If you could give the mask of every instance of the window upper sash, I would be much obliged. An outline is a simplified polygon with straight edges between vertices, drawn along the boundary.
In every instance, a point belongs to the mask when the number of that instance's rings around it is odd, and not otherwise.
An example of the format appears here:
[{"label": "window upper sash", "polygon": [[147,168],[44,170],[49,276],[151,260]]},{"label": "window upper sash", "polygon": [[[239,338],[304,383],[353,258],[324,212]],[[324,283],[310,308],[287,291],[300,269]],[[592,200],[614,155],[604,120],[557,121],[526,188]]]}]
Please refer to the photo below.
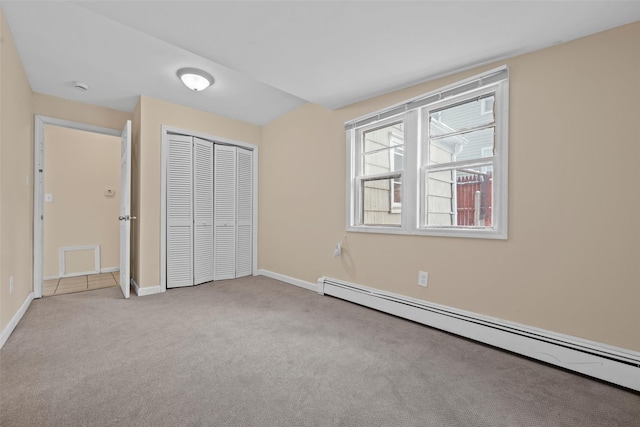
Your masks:
[{"label": "window upper sash", "polygon": [[477,76],[420,96],[390,107],[345,123],[345,131],[352,129],[358,128],[389,118],[400,115],[408,111],[429,105],[469,92],[506,80],[508,80],[509,74],[507,66],[503,66]]}]

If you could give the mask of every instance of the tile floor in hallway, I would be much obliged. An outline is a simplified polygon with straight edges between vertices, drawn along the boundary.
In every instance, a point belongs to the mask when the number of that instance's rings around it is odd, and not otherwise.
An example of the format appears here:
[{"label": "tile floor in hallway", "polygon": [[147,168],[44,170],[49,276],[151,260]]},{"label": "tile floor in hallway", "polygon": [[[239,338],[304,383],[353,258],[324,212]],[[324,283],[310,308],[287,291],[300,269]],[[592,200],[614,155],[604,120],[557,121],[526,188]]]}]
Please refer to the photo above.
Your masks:
[{"label": "tile floor in hallway", "polygon": [[43,281],[43,297],[56,295],[73,293],[98,289],[115,286],[119,286],[119,272],[105,273],[62,278]]}]

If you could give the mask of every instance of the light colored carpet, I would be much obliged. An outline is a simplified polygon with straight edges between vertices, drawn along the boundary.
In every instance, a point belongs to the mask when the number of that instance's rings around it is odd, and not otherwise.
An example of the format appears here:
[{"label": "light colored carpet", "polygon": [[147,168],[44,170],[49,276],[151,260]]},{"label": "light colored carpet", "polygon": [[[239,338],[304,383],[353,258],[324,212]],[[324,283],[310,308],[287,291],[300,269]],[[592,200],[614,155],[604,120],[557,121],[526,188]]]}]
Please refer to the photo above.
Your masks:
[{"label": "light colored carpet", "polygon": [[262,277],[252,277],[168,291],[162,294],[123,300],[118,287],[35,300],[0,353],[0,426],[13,426],[609,426],[640,426],[640,395],[359,306]]}]

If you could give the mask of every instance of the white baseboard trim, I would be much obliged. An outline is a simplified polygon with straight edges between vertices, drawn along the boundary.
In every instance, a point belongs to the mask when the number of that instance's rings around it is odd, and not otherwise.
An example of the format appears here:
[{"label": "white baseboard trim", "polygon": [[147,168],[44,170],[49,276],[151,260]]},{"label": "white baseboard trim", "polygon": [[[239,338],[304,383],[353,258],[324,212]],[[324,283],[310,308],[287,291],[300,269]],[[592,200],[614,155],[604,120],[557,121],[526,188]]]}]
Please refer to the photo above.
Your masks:
[{"label": "white baseboard trim", "polygon": [[268,277],[293,285],[312,291],[317,292],[317,288],[316,284],[298,279],[277,273],[268,270],[260,269],[258,271],[258,275],[262,275]]},{"label": "white baseboard trim", "polygon": [[26,312],[34,298],[34,293],[30,292],[19,309],[11,319],[7,325],[2,331],[0,338],[0,349],[1,349]]},{"label": "white baseboard trim", "polygon": [[145,296],[159,293],[163,292],[160,285],[149,287],[143,287],[142,289],[132,277],[130,283],[133,288],[133,289],[137,296]]},{"label": "white baseboard trim", "polygon": [[570,370],[635,390],[640,392],[640,353],[604,344],[483,315],[375,289],[331,278],[321,277],[317,283],[317,292],[322,295],[326,294],[462,336]]},{"label": "white baseboard trim", "polygon": [[100,270],[100,273],[104,273],[117,272],[121,269],[120,268],[119,266],[116,266],[114,267],[101,268]]}]

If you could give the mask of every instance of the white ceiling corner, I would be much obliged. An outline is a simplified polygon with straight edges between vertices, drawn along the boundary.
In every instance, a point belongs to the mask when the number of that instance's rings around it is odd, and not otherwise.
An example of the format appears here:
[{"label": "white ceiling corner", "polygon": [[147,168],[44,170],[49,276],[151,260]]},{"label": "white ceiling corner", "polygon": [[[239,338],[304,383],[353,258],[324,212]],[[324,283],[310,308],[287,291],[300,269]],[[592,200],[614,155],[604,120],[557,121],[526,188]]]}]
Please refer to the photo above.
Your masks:
[{"label": "white ceiling corner", "polygon": [[[310,102],[332,109],[491,60],[534,50],[640,20],[640,1],[433,1],[416,2],[386,1],[280,1],[153,1],[131,2],[124,1],[32,2],[4,0],[2,5],[33,91],[131,112],[140,94],[256,124],[265,124],[305,102]],[[213,75],[216,81],[209,89],[194,94],[182,86],[175,74],[180,67],[199,67]],[[69,86],[75,80],[87,83],[91,89],[84,94]]]}]

